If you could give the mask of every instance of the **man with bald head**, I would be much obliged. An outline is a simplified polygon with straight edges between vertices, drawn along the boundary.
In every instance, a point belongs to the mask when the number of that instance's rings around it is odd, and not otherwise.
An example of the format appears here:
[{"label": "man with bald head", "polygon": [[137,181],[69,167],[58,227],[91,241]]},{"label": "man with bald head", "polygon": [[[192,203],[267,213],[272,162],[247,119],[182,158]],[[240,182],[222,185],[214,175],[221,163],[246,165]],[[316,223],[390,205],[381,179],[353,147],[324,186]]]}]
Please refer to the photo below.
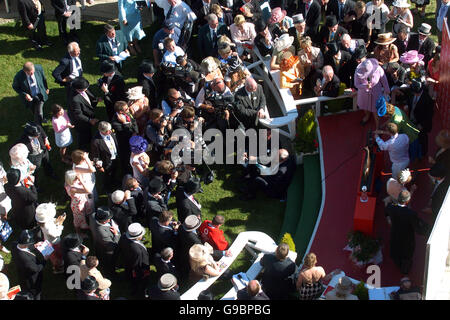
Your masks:
[{"label": "man with bald head", "polygon": [[261,85],[258,84],[252,77],[248,77],[245,82],[245,86],[241,88],[237,91],[235,95],[236,105],[236,116],[241,123],[245,126],[245,129],[253,128],[256,129],[257,127],[257,119],[262,119],[270,117],[266,111],[266,99]]},{"label": "man with bald head", "polygon": [[270,300],[265,293],[261,290],[261,286],[257,280],[250,280],[248,283],[247,287],[242,289],[237,292],[237,300]]},{"label": "man with bald head", "polygon": [[34,122],[40,125],[48,120],[44,121],[43,114],[43,107],[48,98],[49,91],[46,78],[42,66],[37,64],[35,65],[31,62],[26,62],[21,70],[15,75],[12,86],[14,90],[18,93],[25,107],[31,109],[34,117]]}]

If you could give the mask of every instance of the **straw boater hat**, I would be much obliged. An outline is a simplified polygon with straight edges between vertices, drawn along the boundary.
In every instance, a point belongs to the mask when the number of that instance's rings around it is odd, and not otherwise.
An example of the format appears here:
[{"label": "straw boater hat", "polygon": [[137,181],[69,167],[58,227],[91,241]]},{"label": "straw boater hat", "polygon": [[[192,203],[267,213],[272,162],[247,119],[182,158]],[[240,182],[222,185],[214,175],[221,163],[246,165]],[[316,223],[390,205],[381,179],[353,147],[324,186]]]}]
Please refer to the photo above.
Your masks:
[{"label": "straw boater hat", "polygon": [[392,33],[388,32],[390,33],[380,33],[378,36],[377,40],[373,41],[375,42],[375,44],[383,45],[387,45],[392,43],[395,42],[396,39],[392,37]]},{"label": "straw boater hat", "polygon": [[432,29],[431,25],[424,23],[422,23],[418,30],[418,33],[423,35],[427,35],[427,36],[431,34],[431,29]]},{"label": "straw boater hat", "polygon": [[353,285],[351,281],[348,277],[344,276],[338,280],[338,283],[335,288],[337,294],[350,294],[353,290]]},{"label": "straw boater hat", "polygon": [[132,88],[131,88],[127,91],[127,95],[129,100],[137,100],[145,97],[145,96],[142,91],[143,87],[141,86],[137,86]]},{"label": "straw boater hat", "polygon": [[173,274],[169,273],[164,273],[160,278],[158,282],[158,288],[162,291],[167,291],[172,289],[173,288],[177,285],[177,280],[175,276]]},{"label": "straw boater hat", "polygon": [[407,0],[395,0],[392,5],[395,7],[404,8],[409,8],[410,6],[410,5]]},{"label": "straw boater hat", "polygon": [[409,64],[413,64],[423,60],[424,56],[423,54],[419,54],[417,50],[411,50],[401,55],[400,60],[402,63]]},{"label": "straw boater hat", "polygon": [[279,7],[275,7],[277,8],[272,9],[272,12],[271,17],[268,22],[271,24],[281,22],[285,18],[287,13],[286,10],[283,10]]},{"label": "straw boater hat", "polygon": [[145,231],[145,230],[140,223],[133,223],[128,226],[128,229],[126,233],[126,237],[131,240],[134,240],[138,238],[143,235],[144,235]]},{"label": "straw boater hat", "polygon": [[435,140],[437,145],[442,148],[449,149],[450,147],[450,130],[446,129],[442,129],[436,137]]},{"label": "straw boater hat", "polygon": [[186,217],[183,223],[183,228],[187,231],[191,231],[195,230],[200,226],[201,222],[201,221],[197,216],[193,215],[190,215]]},{"label": "straw boater hat", "polygon": [[292,44],[294,40],[294,38],[293,36],[289,36],[289,34],[285,33],[275,41],[274,46],[275,49],[280,52],[290,47]]}]

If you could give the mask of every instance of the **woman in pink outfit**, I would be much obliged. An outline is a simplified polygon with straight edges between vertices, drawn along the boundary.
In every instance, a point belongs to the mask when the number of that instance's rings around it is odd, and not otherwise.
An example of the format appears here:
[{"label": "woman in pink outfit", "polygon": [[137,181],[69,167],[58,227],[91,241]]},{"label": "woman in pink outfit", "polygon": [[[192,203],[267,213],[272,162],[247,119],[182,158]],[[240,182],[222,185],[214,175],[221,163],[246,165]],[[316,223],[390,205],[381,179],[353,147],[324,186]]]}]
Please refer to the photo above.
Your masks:
[{"label": "woman in pink outfit", "polygon": [[68,158],[66,154],[67,147],[72,144],[73,141],[70,129],[75,127],[71,123],[67,113],[60,105],[54,104],[52,107],[52,113],[53,115],[52,120],[52,124],[55,134],[55,143],[60,149],[61,160],[66,163],[71,164],[71,162]]},{"label": "woman in pink outfit", "polygon": [[354,81],[355,88],[357,88],[357,103],[359,108],[365,111],[365,115],[361,122],[364,126],[369,120],[371,112],[374,116],[377,129],[378,127],[378,118],[375,105],[378,98],[383,94],[386,96],[390,94],[390,90],[386,76],[384,71],[376,59],[372,58],[365,60],[358,65],[355,72]]}]

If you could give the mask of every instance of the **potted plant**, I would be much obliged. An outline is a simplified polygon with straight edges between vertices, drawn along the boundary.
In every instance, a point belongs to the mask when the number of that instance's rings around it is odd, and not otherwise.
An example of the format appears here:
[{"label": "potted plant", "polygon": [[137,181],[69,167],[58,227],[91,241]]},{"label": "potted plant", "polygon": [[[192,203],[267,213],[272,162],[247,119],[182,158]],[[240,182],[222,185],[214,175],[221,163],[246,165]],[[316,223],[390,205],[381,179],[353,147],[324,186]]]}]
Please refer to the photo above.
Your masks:
[{"label": "potted plant", "polygon": [[345,249],[351,251],[350,259],[358,266],[363,266],[370,263],[377,264],[381,263],[382,259],[381,250],[381,238],[376,239],[367,235],[360,231],[351,231],[348,235],[349,242]]}]

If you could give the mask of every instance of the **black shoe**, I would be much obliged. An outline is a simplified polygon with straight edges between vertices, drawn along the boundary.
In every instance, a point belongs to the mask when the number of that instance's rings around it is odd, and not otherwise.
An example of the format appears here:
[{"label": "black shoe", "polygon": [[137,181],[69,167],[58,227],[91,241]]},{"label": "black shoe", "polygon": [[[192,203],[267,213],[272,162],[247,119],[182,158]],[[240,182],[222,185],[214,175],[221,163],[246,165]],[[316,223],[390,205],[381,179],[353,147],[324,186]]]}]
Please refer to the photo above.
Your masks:
[{"label": "black shoe", "polygon": [[32,44],[34,48],[38,51],[41,51],[42,50],[42,46],[38,43],[36,41],[32,41]]}]

